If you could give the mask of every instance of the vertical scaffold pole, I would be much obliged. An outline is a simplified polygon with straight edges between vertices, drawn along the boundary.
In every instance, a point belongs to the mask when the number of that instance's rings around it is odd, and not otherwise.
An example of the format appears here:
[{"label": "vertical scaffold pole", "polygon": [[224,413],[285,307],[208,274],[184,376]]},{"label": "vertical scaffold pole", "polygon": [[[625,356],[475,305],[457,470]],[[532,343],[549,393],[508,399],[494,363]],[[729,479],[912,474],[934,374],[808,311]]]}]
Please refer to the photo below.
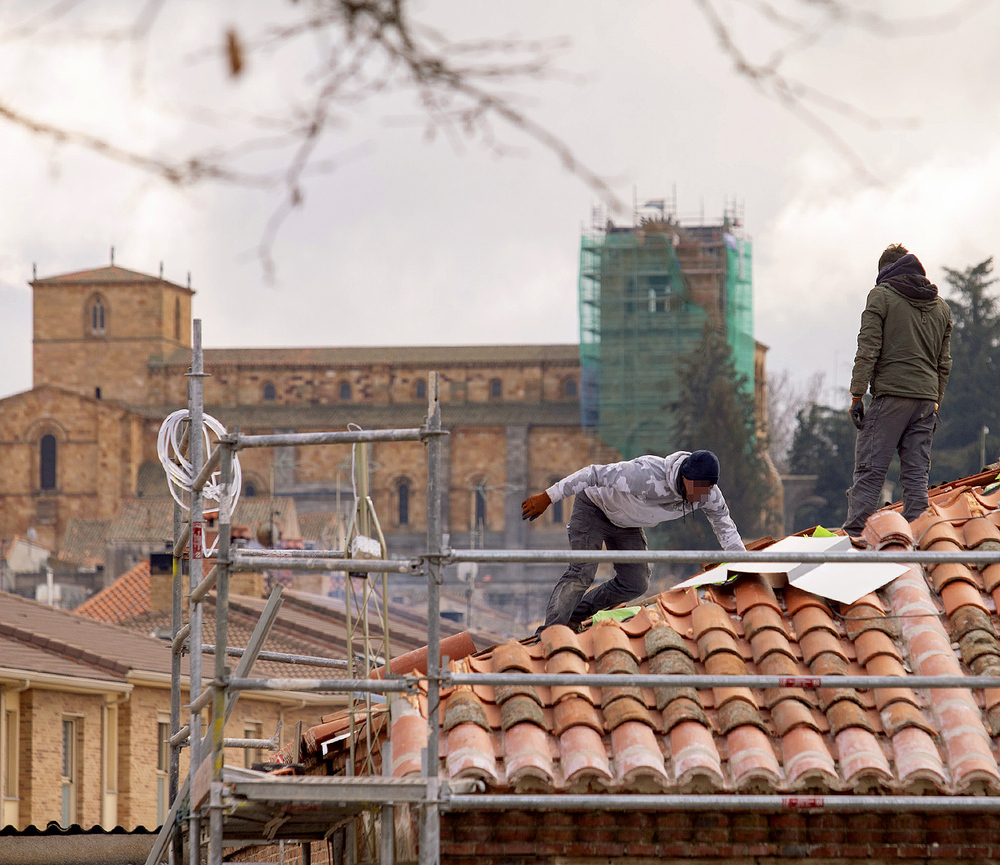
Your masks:
[{"label": "vertical scaffold pole", "polygon": [[222,797],[224,754],[224,739],[227,669],[229,566],[232,515],[230,508],[230,489],[232,481],[233,449],[231,443],[220,441],[220,485],[219,498],[216,599],[214,686],[212,718],[212,778],[210,793],[209,865],[221,865],[223,826]]},{"label": "vertical scaffold pole", "polygon": [[440,857],[439,845],[440,837],[438,798],[438,764],[439,698],[440,660],[439,593],[441,582],[442,523],[440,478],[441,470],[441,426],[439,376],[437,372],[431,372],[428,377],[428,412],[426,426],[429,435],[427,445],[428,484],[427,489],[427,517],[428,641],[427,664],[428,688],[428,738],[425,763],[427,799],[423,808],[423,830],[421,834],[423,842],[419,851],[420,865],[439,865]]},{"label": "vertical scaffold pole", "polygon": [[[194,478],[202,471],[204,456],[203,409],[204,403],[203,380],[202,323],[200,319],[193,319],[192,361],[189,386],[189,457]],[[204,540],[203,495],[200,489],[191,492],[190,513],[189,569],[191,590],[197,588],[202,581]],[[189,616],[190,628],[190,676],[189,701],[201,694],[202,650],[202,607],[200,601],[191,603]],[[201,725],[201,712],[190,712],[190,774],[193,779],[200,763]],[[198,809],[191,808],[189,833],[190,865],[200,865],[200,837],[201,823]]]},{"label": "vertical scaffold pole", "polygon": [[[172,560],[172,643],[174,643],[182,626],[182,565],[183,557],[181,552],[176,550]],[[181,652],[176,645],[172,654],[171,665],[170,736],[175,736],[180,728],[180,698]],[[179,782],[180,754],[181,746],[171,744],[169,752],[169,803],[172,807],[178,794]],[[171,864],[179,863],[184,859],[181,847],[182,835],[179,824],[175,824],[169,855]],[[180,505],[175,501],[173,507],[173,537],[175,546],[181,535],[183,520]]]}]

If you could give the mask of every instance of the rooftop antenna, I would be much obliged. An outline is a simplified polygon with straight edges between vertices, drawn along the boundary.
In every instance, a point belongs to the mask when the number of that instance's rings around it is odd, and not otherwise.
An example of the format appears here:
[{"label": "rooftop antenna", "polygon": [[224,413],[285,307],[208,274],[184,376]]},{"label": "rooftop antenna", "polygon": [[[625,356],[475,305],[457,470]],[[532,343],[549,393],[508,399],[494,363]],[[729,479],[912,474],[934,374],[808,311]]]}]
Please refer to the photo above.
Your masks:
[{"label": "rooftop antenna", "polygon": [[32,275],[33,281],[37,279],[37,264],[33,262],[32,269]]},{"label": "rooftop antenna", "polygon": [[163,279],[164,267],[163,261],[161,260],[159,264],[159,277],[161,280]]},{"label": "rooftop antenna", "polygon": [[191,287],[191,273],[192,272],[188,271],[187,276],[187,288],[190,289]]},{"label": "rooftop antenna", "polygon": [[115,247],[112,244],[110,251],[110,262],[111,266],[114,266]]}]

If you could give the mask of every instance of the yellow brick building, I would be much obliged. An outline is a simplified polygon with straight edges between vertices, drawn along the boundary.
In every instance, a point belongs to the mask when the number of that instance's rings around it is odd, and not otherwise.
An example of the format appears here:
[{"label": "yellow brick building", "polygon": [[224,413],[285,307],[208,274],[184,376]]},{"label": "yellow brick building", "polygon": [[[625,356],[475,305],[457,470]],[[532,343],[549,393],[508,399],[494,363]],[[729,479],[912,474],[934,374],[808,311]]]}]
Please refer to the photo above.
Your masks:
[{"label": "yellow brick building", "polygon": [[[229,427],[252,433],[344,429],[350,421],[368,428],[417,426],[425,414],[428,372],[441,373],[442,421],[450,433],[445,449],[447,529],[455,546],[547,547],[564,544],[569,502],[531,525],[520,520],[520,500],[585,464],[615,460],[619,456],[580,426],[578,348],[574,344],[470,347],[284,348],[205,349],[205,409]],[[33,280],[33,388],[0,401],[0,537],[28,534],[58,551],[69,520],[111,520],[124,499],[165,494],[155,452],[155,435],[165,414],[186,404],[193,291],[162,279],[115,266]],[[332,446],[244,452],[244,495],[293,497],[300,514],[348,508],[350,501],[350,449]],[[392,552],[405,553],[422,548],[425,530],[426,473],[423,449],[411,443],[384,443],[370,448],[372,494]],[[488,600],[499,606],[513,606],[524,619],[535,618],[553,579],[553,567],[511,566],[494,572]]]}]

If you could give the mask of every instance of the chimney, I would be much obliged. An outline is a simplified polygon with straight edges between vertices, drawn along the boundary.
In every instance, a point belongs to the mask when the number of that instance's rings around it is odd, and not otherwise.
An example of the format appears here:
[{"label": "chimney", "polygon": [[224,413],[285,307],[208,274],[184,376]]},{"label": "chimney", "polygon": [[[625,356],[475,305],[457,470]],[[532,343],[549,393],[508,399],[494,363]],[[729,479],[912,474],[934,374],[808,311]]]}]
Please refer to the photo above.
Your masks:
[{"label": "chimney", "polygon": [[169,552],[151,553],[149,558],[150,568],[150,599],[149,603],[151,612],[171,613],[172,606],[173,555]]}]

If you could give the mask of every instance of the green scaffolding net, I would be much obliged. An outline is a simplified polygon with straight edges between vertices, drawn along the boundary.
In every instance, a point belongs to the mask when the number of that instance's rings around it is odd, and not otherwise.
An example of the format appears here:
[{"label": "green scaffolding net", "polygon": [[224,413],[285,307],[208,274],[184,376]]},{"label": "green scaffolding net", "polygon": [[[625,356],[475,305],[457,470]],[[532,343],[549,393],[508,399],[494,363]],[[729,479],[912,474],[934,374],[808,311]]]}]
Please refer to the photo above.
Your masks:
[{"label": "green scaffolding net", "polygon": [[647,453],[664,453],[675,449],[675,418],[680,392],[680,364],[698,346],[708,317],[723,326],[747,394],[753,394],[754,356],[751,243],[735,235],[727,221],[714,226],[683,227],[670,219],[628,227],[609,226],[582,236],[579,284],[582,419],[585,427],[595,430],[627,459]]}]

